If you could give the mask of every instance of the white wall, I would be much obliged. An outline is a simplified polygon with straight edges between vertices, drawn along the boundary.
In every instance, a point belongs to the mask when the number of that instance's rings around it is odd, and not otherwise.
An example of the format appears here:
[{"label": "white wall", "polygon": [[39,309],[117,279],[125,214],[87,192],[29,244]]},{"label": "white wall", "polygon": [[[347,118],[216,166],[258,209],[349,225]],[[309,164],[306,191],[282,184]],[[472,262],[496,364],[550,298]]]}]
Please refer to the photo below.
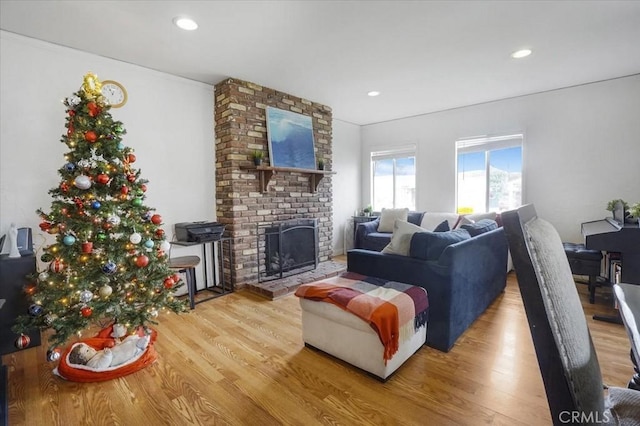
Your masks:
[{"label": "white wall", "polygon": [[417,143],[417,208],[424,211],[455,211],[455,141],[460,138],[521,132],[525,135],[523,151],[524,161],[524,203],[534,203],[540,216],[552,222],[566,241],[582,241],[580,222],[601,219],[610,214],[604,209],[610,199],[622,198],[628,202],[640,202],[640,74],[629,77],[538,94],[370,125],[362,126],[362,159],[363,205],[369,203],[370,170],[369,153],[381,148]]},{"label": "white wall", "polygon": [[345,236],[346,229],[350,230],[349,221],[353,215],[354,211],[360,208],[361,190],[361,170],[360,163],[361,153],[360,126],[335,119],[332,124],[333,128],[332,149],[333,158],[332,170],[338,173],[332,176],[333,200],[333,255],[344,254]]},{"label": "white wall", "polygon": [[[124,144],[134,148],[137,160],[134,166],[142,170],[142,177],[149,180],[146,203],[164,218],[164,228],[169,238],[173,238],[175,222],[215,219],[215,176],[213,107],[214,95],[212,86],[169,75],[133,65],[0,31],[0,81],[1,95],[0,160],[0,235],[7,233],[12,222],[21,227],[32,227],[34,232],[34,246],[41,249],[49,235],[39,232],[40,219],[34,211],[40,207],[49,212],[52,200],[47,191],[61,183],[57,171],[64,163],[63,155],[68,149],[59,139],[65,131],[65,108],[61,101],[79,89],[84,75],[90,71],[96,73],[101,80],[114,79],[125,85],[130,99],[124,107],[110,110],[113,118],[122,121],[127,132],[123,139]],[[200,254],[200,248],[172,248],[172,255]]]}]

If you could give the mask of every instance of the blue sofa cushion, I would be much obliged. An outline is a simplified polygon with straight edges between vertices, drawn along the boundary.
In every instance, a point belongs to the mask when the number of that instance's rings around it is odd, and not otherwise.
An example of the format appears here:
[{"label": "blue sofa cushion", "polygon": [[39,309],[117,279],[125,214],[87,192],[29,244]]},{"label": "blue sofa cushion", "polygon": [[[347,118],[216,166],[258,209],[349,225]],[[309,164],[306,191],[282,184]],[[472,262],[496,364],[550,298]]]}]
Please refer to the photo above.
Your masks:
[{"label": "blue sofa cushion", "polygon": [[445,248],[455,243],[472,238],[466,229],[458,229],[458,230],[443,232],[423,232],[414,234],[411,241],[410,252],[410,256],[420,259],[433,261],[438,260]]},{"label": "blue sofa cushion", "polygon": [[467,224],[461,225],[461,229],[467,230],[472,237],[476,236],[481,234],[498,228],[497,222],[493,220],[489,219],[483,219],[471,224]]},{"label": "blue sofa cushion", "polygon": [[407,222],[411,223],[415,225],[420,226],[425,212],[414,212],[410,211],[408,214],[407,218]]},{"label": "blue sofa cushion", "polygon": [[433,231],[434,232],[445,232],[450,231],[449,222],[446,220],[445,220],[439,224]]}]

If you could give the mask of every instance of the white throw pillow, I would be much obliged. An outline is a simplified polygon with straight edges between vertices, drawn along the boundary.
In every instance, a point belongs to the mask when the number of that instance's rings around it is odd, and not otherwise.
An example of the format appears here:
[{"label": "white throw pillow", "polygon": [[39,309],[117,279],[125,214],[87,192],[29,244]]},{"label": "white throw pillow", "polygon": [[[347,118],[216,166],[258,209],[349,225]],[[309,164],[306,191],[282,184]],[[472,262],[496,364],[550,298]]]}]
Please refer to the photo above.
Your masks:
[{"label": "white throw pillow", "polygon": [[497,212],[490,212],[486,213],[467,214],[462,216],[460,220],[456,226],[456,229],[460,228],[463,225],[468,224],[472,224],[480,220],[485,219],[496,220],[497,216]]},{"label": "white throw pillow", "polygon": [[408,256],[410,251],[411,239],[416,232],[427,232],[427,230],[406,221],[396,220],[394,225],[393,234],[390,242],[382,251],[382,253],[394,254]]},{"label": "white throw pillow", "polygon": [[420,226],[426,230],[432,231],[441,223],[446,219],[449,225],[449,229],[453,229],[457,222],[459,217],[458,213],[440,212],[426,212],[424,215]]},{"label": "white throw pillow", "polygon": [[396,209],[385,209],[383,208],[381,212],[380,219],[377,230],[380,232],[394,232],[394,224],[396,220],[407,221],[409,209],[408,208]]}]

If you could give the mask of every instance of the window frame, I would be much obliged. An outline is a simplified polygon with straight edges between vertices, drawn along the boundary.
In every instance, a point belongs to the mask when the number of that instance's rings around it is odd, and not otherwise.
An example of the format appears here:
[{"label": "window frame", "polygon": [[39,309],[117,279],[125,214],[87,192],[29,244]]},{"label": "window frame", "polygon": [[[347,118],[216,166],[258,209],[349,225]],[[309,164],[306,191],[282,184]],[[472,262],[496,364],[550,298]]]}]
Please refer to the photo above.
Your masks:
[{"label": "window frame", "polygon": [[393,207],[390,208],[396,208],[397,197],[396,190],[396,160],[404,158],[413,158],[415,171],[414,174],[414,204],[413,209],[417,208],[417,157],[417,150],[415,145],[411,145],[390,149],[372,151],[370,155],[371,184],[370,193],[371,204],[375,211],[379,211],[374,204],[375,198],[375,165],[376,161],[392,159],[393,161]]}]

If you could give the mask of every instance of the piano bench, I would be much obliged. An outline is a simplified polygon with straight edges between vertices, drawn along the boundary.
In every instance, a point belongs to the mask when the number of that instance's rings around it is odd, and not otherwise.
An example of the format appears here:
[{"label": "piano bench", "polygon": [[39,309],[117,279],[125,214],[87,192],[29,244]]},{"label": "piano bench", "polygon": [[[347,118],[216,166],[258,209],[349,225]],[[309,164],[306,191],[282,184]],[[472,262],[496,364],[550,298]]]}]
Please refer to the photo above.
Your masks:
[{"label": "piano bench", "polygon": [[565,253],[569,262],[572,274],[577,275],[589,276],[589,301],[592,305],[595,301],[595,291],[598,284],[598,280],[601,270],[602,252],[595,250],[587,249],[584,244],[563,242]]}]

